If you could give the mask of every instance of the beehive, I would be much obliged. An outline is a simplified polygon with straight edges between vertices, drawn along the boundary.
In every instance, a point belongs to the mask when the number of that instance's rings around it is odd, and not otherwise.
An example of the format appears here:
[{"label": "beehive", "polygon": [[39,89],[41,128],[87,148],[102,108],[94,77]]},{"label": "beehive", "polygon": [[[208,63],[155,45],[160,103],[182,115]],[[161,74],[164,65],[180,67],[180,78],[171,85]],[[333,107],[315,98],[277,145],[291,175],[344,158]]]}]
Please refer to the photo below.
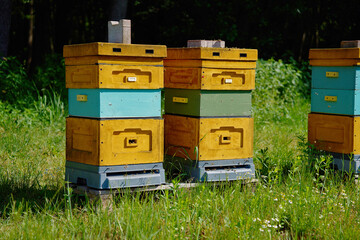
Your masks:
[{"label": "beehive", "polygon": [[158,89],[163,87],[163,58],[166,57],[166,46],[143,45],[112,43],[90,43],[86,44],[81,44],[64,46],[64,53],[66,69],[66,88],[103,88],[126,89]]},{"label": "beehive", "polygon": [[252,90],[255,86],[255,71],[257,56],[257,50],[252,49],[218,48],[173,48],[168,50],[168,55],[164,62],[165,70],[165,88],[199,89],[210,90]]},{"label": "beehive", "polygon": [[233,159],[251,158],[253,155],[253,118],[247,117],[238,117],[234,118],[230,117],[224,118],[198,118],[179,116],[168,114],[164,115],[165,125],[165,148],[168,155],[188,158],[201,161],[210,160]]},{"label": "beehive", "polygon": [[[358,147],[360,143],[359,137],[359,119],[356,115],[360,115],[360,100],[359,96],[360,92],[359,86],[360,76],[360,48],[336,48],[332,49],[310,49],[309,56],[312,69],[311,112],[308,118],[308,134],[309,142],[318,148],[326,151],[333,155],[333,165],[340,169],[347,171],[351,169],[359,172],[360,161],[348,158],[339,157],[339,154],[358,154],[360,150]],[[350,43],[342,43],[342,46],[348,46]],[[357,166],[355,170],[352,166]]]},{"label": "beehive", "polygon": [[68,117],[66,120],[66,159],[70,161],[99,166],[124,165],[131,164],[158,163],[163,161],[163,126],[163,119],[121,119],[101,120],[84,118]]}]

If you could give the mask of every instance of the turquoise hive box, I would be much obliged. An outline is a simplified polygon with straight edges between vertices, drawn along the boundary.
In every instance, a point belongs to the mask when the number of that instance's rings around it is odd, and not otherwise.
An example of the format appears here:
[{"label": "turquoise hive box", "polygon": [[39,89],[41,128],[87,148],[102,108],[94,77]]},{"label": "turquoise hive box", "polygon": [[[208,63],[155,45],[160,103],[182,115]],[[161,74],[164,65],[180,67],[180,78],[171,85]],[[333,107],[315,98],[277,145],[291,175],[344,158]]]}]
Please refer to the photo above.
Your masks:
[{"label": "turquoise hive box", "polygon": [[350,89],[348,90],[360,89],[360,66],[344,66],[340,67],[336,66],[330,67],[332,66],[312,66],[312,88],[317,89]]},{"label": "turquoise hive box", "polygon": [[311,112],[324,113],[344,115],[360,115],[360,90],[324,89],[311,89]]},{"label": "turquoise hive box", "polygon": [[137,90],[133,89],[129,90],[125,89],[69,89],[68,95],[69,103],[69,116],[75,116],[93,118],[132,118],[161,117],[161,89],[155,89]]}]

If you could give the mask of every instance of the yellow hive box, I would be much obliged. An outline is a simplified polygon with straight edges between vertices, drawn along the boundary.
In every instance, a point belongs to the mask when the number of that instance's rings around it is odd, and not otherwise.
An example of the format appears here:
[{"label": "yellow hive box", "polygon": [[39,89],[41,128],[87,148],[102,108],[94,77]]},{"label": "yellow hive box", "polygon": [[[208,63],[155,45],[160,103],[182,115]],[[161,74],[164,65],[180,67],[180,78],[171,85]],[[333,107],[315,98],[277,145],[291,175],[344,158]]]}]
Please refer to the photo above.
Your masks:
[{"label": "yellow hive box", "polygon": [[314,145],[319,149],[331,152],[347,154],[360,154],[360,117],[348,116],[334,115],[320,114],[310,113],[308,116],[308,139],[310,143]]},{"label": "yellow hive box", "polygon": [[251,90],[255,88],[255,72],[257,56],[257,50],[253,49],[218,48],[175,48],[173,49],[168,49],[168,56],[164,61],[165,71],[164,75],[165,87],[170,88],[198,89],[217,90]]},{"label": "yellow hive box", "polygon": [[310,65],[313,66],[355,66],[360,65],[360,48],[335,48],[331,49],[310,49],[309,53]]},{"label": "yellow hive box", "polygon": [[86,44],[81,44],[64,46],[63,54],[65,58],[66,72],[66,88],[106,88],[129,89],[158,89],[163,87],[163,58],[166,57],[166,46],[125,44],[115,43],[90,43]]},{"label": "yellow hive box", "polygon": [[164,115],[165,123],[165,151],[167,155],[182,157],[186,158],[189,157],[193,160],[212,160],[249,158],[253,156],[253,118],[195,118],[172,115]]},{"label": "yellow hive box", "polygon": [[66,120],[66,160],[99,166],[121,165],[136,164],[163,162],[163,130],[164,124],[163,119],[128,119],[106,120],[96,120],[92,119],[68,117]]}]

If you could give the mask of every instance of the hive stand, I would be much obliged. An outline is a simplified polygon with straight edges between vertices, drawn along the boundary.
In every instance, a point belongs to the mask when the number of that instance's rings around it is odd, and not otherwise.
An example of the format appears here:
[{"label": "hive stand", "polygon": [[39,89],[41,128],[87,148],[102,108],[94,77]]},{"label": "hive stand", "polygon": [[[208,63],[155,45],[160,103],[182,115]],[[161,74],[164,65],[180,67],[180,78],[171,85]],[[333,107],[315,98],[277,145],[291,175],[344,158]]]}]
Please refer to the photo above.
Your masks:
[{"label": "hive stand", "polygon": [[333,163],[332,163],[338,170],[342,170],[346,172],[358,175],[360,172],[360,155],[352,155],[336,153],[331,153],[331,154],[333,157]]},{"label": "hive stand", "polygon": [[[165,183],[167,184],[156,186],[136,187],[128,188],[106,189],[96,189],[86,186],[79,185],[75,184],[69,184],[75,194],[87,196],[91,204],[95,204],[101,202],[100,206],[107,209],[112,210],[113,206],[114,197],[126,193],[148,192],[163,191],[172,191],[184,188],[189,189],[201,186],[206,183]],[[242,186],[250,186],[252,191],[255,191],[258,181],[257,179],[244,179],[240,181]],[[211,183],[217,186],[221,186],[225,182],[217,182],[215,183]]]},{"label": "hive stand", "polygon": [[210,182],[222,181],[225,179],[229,181],[245,179],[253,179],[255,176],[255,168],[252,157],[247,159],[236,159],[226,160],[204,161],[198,161],[194,163],[194,165],[189,167],[188,170],[191,176],[193,176],[195,180],[203,182],[205,181]]}]

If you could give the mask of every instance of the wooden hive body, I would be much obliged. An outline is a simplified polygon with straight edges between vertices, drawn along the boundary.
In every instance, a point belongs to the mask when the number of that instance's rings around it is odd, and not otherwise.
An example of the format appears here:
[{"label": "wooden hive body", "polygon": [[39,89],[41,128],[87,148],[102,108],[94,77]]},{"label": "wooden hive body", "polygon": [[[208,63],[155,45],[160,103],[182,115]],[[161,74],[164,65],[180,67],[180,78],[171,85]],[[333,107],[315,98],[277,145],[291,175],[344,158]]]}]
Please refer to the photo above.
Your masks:
[{"label": "wooden hive body", "polygon": [[165,151],[168,155],[189,158],[193,160],[205,161],[210,160],[235,159],[251,158],[253,155],[253,118],[242,117],[236,118],[198,118],[179,116],[166,114],[164,117],[165,123]]},{"label": "wooden hive body", "polygon": [[251,91],[236,91],[206,90],[184,89],[173,89],[169,88],[165,90],[165,113],[174,114],[201,117],[232,116],[251,116]]},{"label": "wooden hive body", "polygon": [[164,79],[166,88],[202,89],[211,90],[252,90],[255,86],[255,71],[257,56],[257,50],[251,49],[215,48],[176,48],[172,49],[168,49],[168,56],[164,61],[165,70]]},{"label": "wooden hive body", "polygon": [[68,117],[66,121],[66,159],[70,161],[99,166],[124,165],[131,164],[138,164],[163,162],[163,119],[126,119],[104,120],[99,120],[83,118]]},{"label": "wooden hive body", "polygon": [[349,116],[333,115],[310,113],[308,117],[308,139],[310,143],[315,145],[319,149],[331,152],[347,154],[360,154],[360,117]]},{"label": "wooden hive body", "polygon": [[156,45],[140,45],[130,44],[108,43],[91,43],[87,44],[81,44],[64,46],[64,53],[66,69],[66,88],[105,88],[128,89],[158,89],[163,87],[163,58],[166,57],[166,46]]},{"label": "wooden hive body", "polygon": [[128,118],[151,117],[161,117],[161,89],[130,89],[132,90],[124,89],[69,89],[68,99],[69,97],[69,116],[77,116],[95,118]]},{"label": "wooden hive body", "polygon": [[353,90],[331,89],[311,89],[311,111],[313,112],[334,114],[349,115],[360,115],[360,90]]},{"label": "wooden hive body", "polygon": [[310,65],[313,66],[356,66],[360,65],[360,48],[335,48],[331,49],[310,49],[309,53]]}]

